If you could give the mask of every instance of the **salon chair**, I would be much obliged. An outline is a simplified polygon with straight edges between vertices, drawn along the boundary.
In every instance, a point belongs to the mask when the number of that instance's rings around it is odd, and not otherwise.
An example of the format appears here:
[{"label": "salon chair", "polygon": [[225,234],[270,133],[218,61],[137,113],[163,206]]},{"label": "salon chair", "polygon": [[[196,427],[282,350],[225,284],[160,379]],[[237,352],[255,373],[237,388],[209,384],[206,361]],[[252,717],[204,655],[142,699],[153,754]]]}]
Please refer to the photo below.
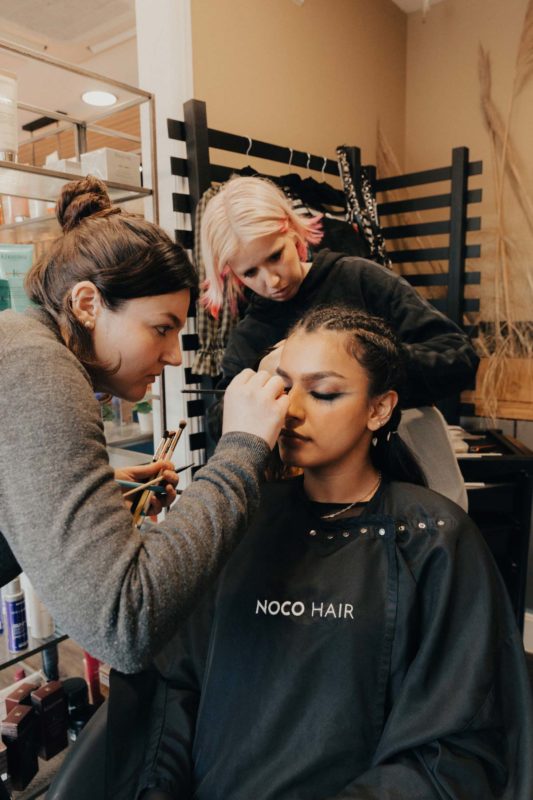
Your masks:
[{"label": "salon chair", "polygon": [[[110,676],[110,699],[100,706],[69,750],[60,769],[46,795],[47,800],[102,800],[113,797],[134,799],[140,770],[143,763],[146,743],[143,733],[147,731],[151,704],[156,681],[156,671],[149,671],[131,675],[124,675],[112,670]],[[142,800],[171,800],[168,794],[151,790]],[[112,789],[108,784],[107,777],[111,773],[114,777]]]}]

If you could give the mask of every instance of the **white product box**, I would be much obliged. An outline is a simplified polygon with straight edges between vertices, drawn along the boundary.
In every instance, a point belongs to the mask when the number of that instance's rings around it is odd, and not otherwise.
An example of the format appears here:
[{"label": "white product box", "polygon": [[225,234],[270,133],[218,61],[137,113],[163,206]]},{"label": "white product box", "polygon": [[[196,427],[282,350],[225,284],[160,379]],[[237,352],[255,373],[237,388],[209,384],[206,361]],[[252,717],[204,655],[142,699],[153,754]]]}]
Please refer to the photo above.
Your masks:
[{"label": "white product box", "polygon": [[100,149],[81,154],[82,173],[86,175],[91,174],[104,180],[135,186],[140,186],[140,155],[133,153],[107,148]]},{"label": "white product box", "polygon": [[54,171],[62,172],[79,175],[83,174],[82,173],[80,160],[72,159],[51,159],[46,161],[45,168]]}]

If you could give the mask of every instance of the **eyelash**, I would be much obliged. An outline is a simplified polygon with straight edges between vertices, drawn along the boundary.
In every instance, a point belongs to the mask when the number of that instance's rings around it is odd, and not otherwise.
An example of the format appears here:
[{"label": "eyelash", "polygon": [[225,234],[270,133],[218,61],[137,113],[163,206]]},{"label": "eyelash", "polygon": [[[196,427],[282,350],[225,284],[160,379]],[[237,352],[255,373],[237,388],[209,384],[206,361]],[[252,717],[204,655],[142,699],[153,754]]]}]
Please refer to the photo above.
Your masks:
[{"label": "eyelash", "polygon": [[327,402],[331,402],[341,396],[341,393],[328,393],[310,392],[311,396],[317,400]]},{"label": "eyelash", "polygon": [[165,335],[168,331],[172,330],[171,326],[167,326],[164,325],[160,326],[155,326],[156,333],[160,336],[165,336]]},{"label": "eyelash", "polygon": [[[283,252],[283,248],[269,256],[267,260],[270,263],[277,263],[281,259]],[[251,279],[257,275],[257,268],[255,267],[246,271],[242,276],[246,279]]]},{"label": "eyelash", "polygon": [[[343,394],[341,392],[331,393],[322,393],[311,391],[310,394],[313,398],[319,401],[328,402],[332,402]],[[284,387],[284,393],[288,394],[293,387]]]},{"label": "eyelash", "polygon": [[270,256],[268,260],[271,263],[275,263],[279,261],[282,255],[283,251],[283,249],[279,249],[281,250],[277,251]]}]

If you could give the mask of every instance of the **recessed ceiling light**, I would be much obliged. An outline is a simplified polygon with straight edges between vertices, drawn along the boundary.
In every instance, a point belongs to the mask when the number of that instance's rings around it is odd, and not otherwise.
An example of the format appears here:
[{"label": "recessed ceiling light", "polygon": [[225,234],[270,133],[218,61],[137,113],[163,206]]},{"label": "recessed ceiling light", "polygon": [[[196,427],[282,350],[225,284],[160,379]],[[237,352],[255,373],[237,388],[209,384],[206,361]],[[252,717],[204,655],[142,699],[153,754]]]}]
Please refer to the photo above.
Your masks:
[{"label": "recessed ceiling light", "polygon": [[111,106],[115,104],[118,98],[113,94],[106,91],[94,90],[92,91],[88,91],[82,94],[82,99],[86,104],[94,106]]}]

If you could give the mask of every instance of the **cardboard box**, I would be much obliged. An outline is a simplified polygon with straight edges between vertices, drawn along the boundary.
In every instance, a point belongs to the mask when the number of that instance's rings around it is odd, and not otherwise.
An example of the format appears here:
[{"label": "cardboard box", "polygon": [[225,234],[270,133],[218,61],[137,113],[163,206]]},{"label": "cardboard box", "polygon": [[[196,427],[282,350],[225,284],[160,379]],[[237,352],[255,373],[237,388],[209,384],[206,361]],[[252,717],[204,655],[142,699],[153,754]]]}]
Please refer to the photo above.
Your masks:
[{"label": "cardboard box", "polygon": [[81,175],[82,173],[82,166],[79,160],[73,159],[47,159],[44,168],[53,171],[63,172],[72,174]]},{"label": "cardboard box", "polygon": [[132,186],[141,186],[140,167],[140,155],[133,153],[107,148],[100,149],[81,154],[82,173],[86,175],[90,174],[107,181],[115,182]]}]

